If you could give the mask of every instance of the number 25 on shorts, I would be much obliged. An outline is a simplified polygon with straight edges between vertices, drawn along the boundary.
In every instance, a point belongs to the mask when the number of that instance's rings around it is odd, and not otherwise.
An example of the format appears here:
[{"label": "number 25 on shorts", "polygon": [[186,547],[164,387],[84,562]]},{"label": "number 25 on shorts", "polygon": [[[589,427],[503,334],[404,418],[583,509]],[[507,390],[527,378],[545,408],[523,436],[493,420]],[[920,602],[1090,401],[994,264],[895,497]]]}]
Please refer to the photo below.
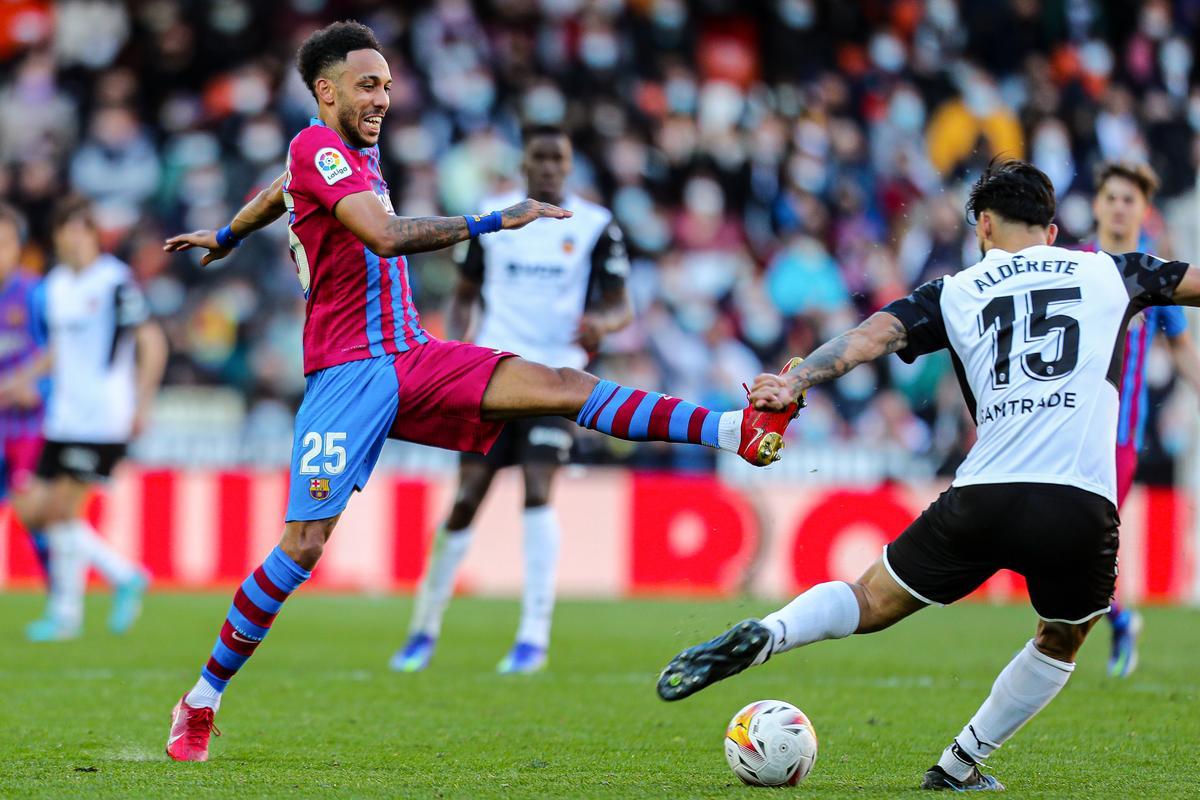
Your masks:
[{"label": "number 25 on shorts", "polygon": [[[304,452],[300,460],[299,473],[304,474],[318,474],[322,472],[333,475],[340,474],[346,467],[346,449],[339,443],[346,439],[347,434],[343,432],[329,432],[322,435],[317,432],[310,431],[303,436],[301,446]],[[313,463],[323,456],[325,464]]]}]

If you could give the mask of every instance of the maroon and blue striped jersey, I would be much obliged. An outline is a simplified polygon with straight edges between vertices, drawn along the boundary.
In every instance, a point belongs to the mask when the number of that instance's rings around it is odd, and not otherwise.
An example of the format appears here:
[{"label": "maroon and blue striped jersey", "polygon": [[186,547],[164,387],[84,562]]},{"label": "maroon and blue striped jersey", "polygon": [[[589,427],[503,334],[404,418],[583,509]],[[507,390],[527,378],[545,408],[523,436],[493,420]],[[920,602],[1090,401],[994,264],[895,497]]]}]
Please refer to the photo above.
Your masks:
[{"label": "maroon and blue striped jersey", "polygon": [[335,205],[348,195],[371,191],[390,215],[394,213],[386,184],[381,175],[379,147],[357,148],[345,144],[334,130],[315,119],[291,141],[283,193],[289,216],[289,238],[292,255],[307,302],[303,340],[305,373],[360,359],[403,352],[428,341],[415,308],[406,260],[402,257],[385,258],[374,253],[334,216]]},{"label": "maroon and blue striped jersey", "polygon": [[[35,294],[40,280],[36,276],[17,271],[0,288],[0,381],[7,379],[30,362],[42,348],[44,336],[39,335],[36,314]],[[0,407],[0,439],[41,435],[43,408],[40,404],[36,408]]]}]

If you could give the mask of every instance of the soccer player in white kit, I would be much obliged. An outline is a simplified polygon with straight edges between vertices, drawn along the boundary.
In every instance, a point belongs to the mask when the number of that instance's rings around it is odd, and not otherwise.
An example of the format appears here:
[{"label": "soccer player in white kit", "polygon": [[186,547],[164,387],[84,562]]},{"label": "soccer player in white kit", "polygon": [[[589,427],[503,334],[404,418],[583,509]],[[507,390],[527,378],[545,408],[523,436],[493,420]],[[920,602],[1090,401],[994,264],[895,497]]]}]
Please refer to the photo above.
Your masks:
[{"label": "soccer player in white kit", "polygon": [[74,638],[80,631],[88,565],[94,566],[115,589],[108,627],[118,633],[126,631],[137,618],[148,579],[145,571],[112,549],[82,516],[83,504],[90,489],[105,482],[125,452],[128,441],[143,429],[165,367],[167,348],[162,330],[149,318],[147,305],[127,265],[102,250],[91,203],[82,197],[66,198],[56,210],[52,229],[59,263],[50,270],[34,297],[34,314],[43,324],[49,356],[50,392],[43,429],[45,443],[29,490],[15,498],[15,510],[26,529],[46,531],[50,558],[50,591],[45,616],[26,627],[30,641],[50,641]]},{"label": "soccer player in white kit", "polygon": [[[522,171],[529,197],[573,210],[573,218],[533,224],[461,245],[460,274],[449,316],[449,337],[515,353],[554,367],[583,368],[606,334],[622,329],[632,318],[624,283],[630,267],[622,234],[610,211],[564,190],[573,159],[570,140],[562,129],[554,126],[534,126],[524,130]],[[530,673],[545,667],[549,642],[560,529],[549,499],[555,473],[569,459],[575,425],[565,417],[542,417],[509,422],[489,453],[461,455],[458,488],[450,514],[438,532],[417,598],[407,643],[392,657],[391,665],[396,671],[414,672],[429,666],[459,566],[472,542],[474,517],[498,469],[520,465],[524,480],[524,587],[521,618],[514,644],[497,668],[502,673]],[[517,190],[483,201],[485,207],[505,207],[527,196]],[[475,310],[481,305],[483,313],[475,326]]]},{"label": "soccer player in white kit", "polygon": [[1025,575],[1032,604],[1040,619],[1035,635],[998,676],[987,699],[923,777],[922,788],[936,790],[1003,790],[999,780],[979,770],[988,757],[1058,695],[1075,668],[1075,657],[1092,625],[1108,611],[1115,586],[1118,533],[1115,449],[1119,403],[1118,383],[1128,321],[1148,306],[1200,304],[1200,268],[1139,253],[1114,254],[1081,252],[1055,247],[1055,195],[1049,178],[1027,162],[1011,161],[992,164],[974,185],[967,208],[975,216],[982,261],[956,274],[926,284],[815,351],[802,366],[785,376],[759,375],[750,395],[756,409],[781,408],[810,387],[837,378],[858,365],[894,352],[909,363],[922,354],[949,349],[962,392],[978,428],[978,438],[949,488],[893,542],[856,582],[834,581],[815,586],[763,620],[746,620],[715,639],[683,651],[662,671],[657,688],[662,699],[677,700],[787,650],[820,641],[882,630],[926,606],[949,604],[971,593],[1000,568]]}]

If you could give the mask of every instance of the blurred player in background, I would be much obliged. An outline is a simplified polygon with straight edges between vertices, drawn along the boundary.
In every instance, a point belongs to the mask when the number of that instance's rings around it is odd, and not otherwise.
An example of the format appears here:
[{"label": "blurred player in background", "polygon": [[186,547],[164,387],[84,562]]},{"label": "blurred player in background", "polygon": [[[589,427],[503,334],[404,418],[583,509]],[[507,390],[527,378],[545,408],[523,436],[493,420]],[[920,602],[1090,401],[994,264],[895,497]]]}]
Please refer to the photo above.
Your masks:
[{"label": "blurred player in background", "polygon": [[52,227],[59,264],[50,270],[35,296],[35,313],[45,325],[51,385],[44,426],[45,441],[30,488],[15,499],[16,512],[27,529],[46,531],[50,557],[50,594],[45,617],[27,626],[27,636],[34,641],[62,640],[78,636],[83,617],[83,603],[88,565],[94,566],[115,589],[108,627],[118,634],[128,629],[137,618],[148,579],[146,573],[107,544],[83,516],[83,505],[91,488],[105,483],[124,454],[129,440],[144,428],[165,367],[167,352],[165,338],[159,326],[149,319],[147,305],[126,264],[103,252],[90,201],[75,196],[64,200],[56,210]]},{"label": "blurred player in background", "polygon": [[[19,261],[26,230],[26,220],[8,204],[0,204],[0,430],[3,477],[0,483],[0,498],[12,498],[27,488],[32,479],[42,445],[43,395],[39,383],[47,368],[45,351],[37,336],[33,316],[32,301],[40,278],[21,270]],[[48,546],[44,532],[33,530],[29,534],[43,572],[49,577]]]},{"label": "blurred player in background", "polygon": [[[552,367],[583,368],[606,334],[622,329],[633,318],[624,282],[630,268],[622,234],[608,210],[564,191],[572,163],[572,145],[564,131],[556,127],[534,127],[524,131],[522,171],[527,192],[516,190],[484,201],[484,207],[507,207],[526,197],[571,209],[575,216],[558,222],[535,222],[521,229],[471,241],[465,248],[449,317],[448,336],[487,347],[517,353]],[[557,467],[568,462],[575,425],[565,417],[549,416],[509,422],[487,454],[465,453],[461,457],[458,488],[450,514],[438,533],[417,598],[407,643],[392,659],[392,669],[409,672],[424,669],[431,660],[458,569],[473,537],[472,522],[499,468],[521,466],[525,492],[523,519],[525,581],[520,622],[513,647],[497,667],[501,673],[529,673],[545,666],[551,626],[560,530],[549,500]],[[473,317],[479,304],[483,311],[476,330]]]},{"label": "blurred player in background", "polygon": [[[1122,505],[1133,483],[1143,439],[1149,401],[1146,374],[1152,341],[1156,334],[1162,332],[1177,372],[1200,398],[1200,357],[1187,331],[1186,317],[1179,306],[1159,306],[1146,309],[1131,321],[1126,339],[1120,385],[1120,412],[1116,451],[1118,508]],[[1142,234],[1142,226],[1151,210],[1151,202],[1158,185],[1158,178],[1147,164],[1109,161],[1098,168],[1093,206],[1097,230],[1094,248],[1111,254],[1155,250]],[[1112,636],[1108,672],[1115,677],[1126,677],[1136,669],[1138,658],[1137,642],[1143,624],[1141,615],[1135,610],[1122,607],[1115,599],[1107,618],[1111,625]]]},{"label": "blurred player in background", "polygon": [[387,437],[461,451],[487,453],[508,420],[551,415],[572,417],[581,425],[627,440],[691,443],[734,451],[751,464],[761,467],[774,461],[795,408],[772,413],[746,409],[722,413],[654,393],[621,386],[572,368],[551,368],[502,350],[432,338],[422,327],[412,297],[404,255],[447,247],[497,230],[517,229],[543,218],[569,219],[571,212],[532,198],[482,216],[396,217],[379,166],[378,139],[390,102],[391,72],[371,29],[354,22],[338,22],[317,31],[301,45],[296,64],[318,107],[318,116],[290,142],[287,173],[253,199],[220,231],[198,231],[168,239],[167,251],[205,247],[204,264],[227,255],[241,238],[288,212],[290,246],[307,302],[303,342],[306,392],[296,418],[288,504],[281,542],[239,588],[211,653],[194,687],[175,704],[166,749],[171,759],[206,761],[215,711],[229,682],[265,638],[285,600],[309,578],[352,493],[366,485]]}]

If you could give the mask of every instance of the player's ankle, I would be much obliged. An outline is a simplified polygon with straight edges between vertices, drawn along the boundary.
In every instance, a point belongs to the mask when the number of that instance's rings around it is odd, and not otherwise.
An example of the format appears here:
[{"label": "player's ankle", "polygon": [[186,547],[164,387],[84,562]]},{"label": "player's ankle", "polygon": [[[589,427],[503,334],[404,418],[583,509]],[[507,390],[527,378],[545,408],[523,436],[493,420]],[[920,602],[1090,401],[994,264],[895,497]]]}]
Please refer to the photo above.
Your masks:
[{"label": "player's ankle", "polygon": [[948,775],[959,781],[965,781],[976,767],[978,762],[958,745],[957,741],[952,741],[951,745],[946,747],[939,759],[938,764]]},{"label": "player's ankle", "polygon": [[776,621],[774,625],[765,622],[761,623],[766,627],[770,634],[770,638],[753,660],[750,666],[757,666],[762,664],[769,660],[774,653],[775,643],[780,640],[780,636],[778,632],[778,627],[781,623]]},{"label": "player's ankle", "polygon": [[202,677],[183,699],[188,706],[195,708],[212,708],[214,712],[219,709],[221,694]]},{"label": "player's ankle", "polygon": [[720,449],[735,453],[739,452],[741,444],[741,425],[744,412],[740,410],[724,412],[719,416],[718,427],[717,444]]}]

